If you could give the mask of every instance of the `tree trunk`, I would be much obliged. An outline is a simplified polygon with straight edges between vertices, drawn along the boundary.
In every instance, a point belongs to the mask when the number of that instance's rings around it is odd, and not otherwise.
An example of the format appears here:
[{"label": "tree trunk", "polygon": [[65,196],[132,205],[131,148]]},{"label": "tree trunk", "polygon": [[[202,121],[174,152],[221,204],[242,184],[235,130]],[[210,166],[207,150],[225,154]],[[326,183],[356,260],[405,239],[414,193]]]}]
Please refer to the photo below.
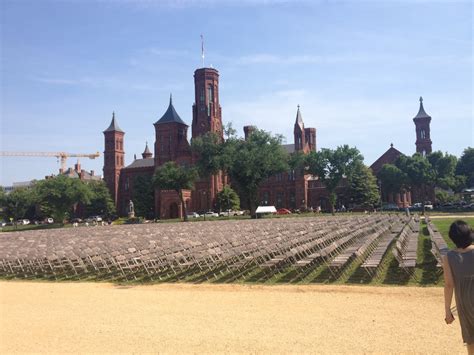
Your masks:
[{"label": "tree trunk", "polygon": [[337,197],[335,193],[336,192],[330,192],[329,197],[330,210],[332,215],[335,215],[335,209],[334,207]]},{"label": "tree trunk", "polygon": [[249,197],[248,200],[249,207],[250,211],[250,215],[252,219],[256,219],[257,218],[256,213],[256,208],[255,203],[253,198]]},{"label": "tree trunk", "polygon": [[178,192],[182,207],[183,215],[183,221],[186,222],[188,221],[187,211],[186,204],[185,204],[181,188]]}]

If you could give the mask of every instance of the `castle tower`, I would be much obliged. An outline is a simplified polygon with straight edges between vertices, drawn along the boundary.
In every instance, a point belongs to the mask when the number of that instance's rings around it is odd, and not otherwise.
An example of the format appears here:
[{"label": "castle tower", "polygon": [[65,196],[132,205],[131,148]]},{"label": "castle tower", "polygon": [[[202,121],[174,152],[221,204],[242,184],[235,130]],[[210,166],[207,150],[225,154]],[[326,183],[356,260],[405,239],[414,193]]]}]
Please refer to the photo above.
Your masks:
[{"label": "castle tower", "polygon": [[300,110],[300,106],[298,104],[296,119],[294,126],[294,141],[295,151],[301,151],[305,152],[306,143],[305,130],[303,121]]},{"label": "castle tower", "polygon": [[125,132],[119,127],[115,118],[115,114],[113,113],[111,122],[108,128],[103,132],[105,141],[104,160],[104,166],[103,171],[104,175],[104,179],[114,201],[118,211],[118,192],[120,171],[124,166],[124,156],[125,154],[123,145]]},{"label": "castle tower", "polygon": [[188,126],[180,117],[174,108],[171,94],[168,109],[158,121],[154,123],[155,131],[155,143],[154,150],[155,168],[169,161],[175,161],[179,164],[181,162],[190,163],[189,158],[189,143],[187,139],[187,132]]},{"label": "castle tower", "polygon": [[194,74],[195,94],[195,101],[193,105],[192,138],[195,138],[207,132],[215,132],[221,137],[223,137],[221,114],[221,108],[219,102],[219,74],[217,70],[213,68],[201,68],[196,70]]},{"label": "castle tower", "polygon": [[[223,140],[223,134],[221,112],[221,107],[219,103],[219,74],[217,70],[213,68],[201,68],[194,71],[195,97],[195,101],[193,105],[192,138],[195,138],[208,132],[214,132]],[[227,178],[220,171],[218,174],[205,178],[201,179],[195,183],[195,189],[193,192],[193,203],[195,211],[207,211],[215,208],[217,193],[222,190]]]},{"label": "castle tower", "polygon": [[423,99],[424,98],[420,97],[420,106],[418,114],[413,118],[416,128],[416,152],[424,156],[432,152],[432,142],[430,138],[430,125],[431,117],[425,111],[423,105]]}]

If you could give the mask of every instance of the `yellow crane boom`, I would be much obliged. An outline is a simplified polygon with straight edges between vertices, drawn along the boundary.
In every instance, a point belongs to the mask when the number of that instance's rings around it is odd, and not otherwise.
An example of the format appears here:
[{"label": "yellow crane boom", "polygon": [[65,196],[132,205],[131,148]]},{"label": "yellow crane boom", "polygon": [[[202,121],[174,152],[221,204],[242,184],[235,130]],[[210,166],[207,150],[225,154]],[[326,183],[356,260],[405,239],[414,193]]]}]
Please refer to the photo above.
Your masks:
[{"label": "yellow crane boom", "polygon": [[67,158],[72,157],[83,157],[87,158],[92,159],[98,158],[100,156],[99,152],[91,154],[74,153],[60,152],[14,152],[0,151],[0,156],[20,156],[43,157],[55,157],[58,159],[60,159],[62,172],[66,170]]}]

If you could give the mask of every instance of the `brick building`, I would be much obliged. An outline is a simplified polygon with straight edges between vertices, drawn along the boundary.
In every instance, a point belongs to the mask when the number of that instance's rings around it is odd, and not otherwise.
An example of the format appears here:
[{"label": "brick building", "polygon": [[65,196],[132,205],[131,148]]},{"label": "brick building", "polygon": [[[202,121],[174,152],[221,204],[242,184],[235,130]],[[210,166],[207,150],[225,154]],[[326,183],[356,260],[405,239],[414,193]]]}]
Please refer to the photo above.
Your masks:
[{"label": "brick building", "polygon": [[[123,145],[125,132],[120,129],[114,114],[108,128],[103,132],[105,141],[104,160],[104,179],[114,199],[119,214],[125,215],[130,201],[134,199],[134,180],[139,176],[151,178],[156,168],[169,161],[173,161],[180,165],[192,165],[195,161],[188,139],[188,125],[184,122],[176,111],[170,95],[169,106],[161,118],[154,123],[155,132],[154,155],[149,149],[147,143],[141,159],[136,159],[129,165],[124,167],[124,154]],[[192,137],[196,137],[208,132],[216,132],[222,139],[221,107],[219,103],[219,72],[213,68],[201,68],[196,70],[194,74],[195,94],[195,101],[193,105]],[[205,179],[200,179],[195,184],[195,190],[182,192],[188,211],[206,211],[212,209],[216,204],[217,193],[221,190],[226,182],[225,176],[220,173]],[[175,191],[155,190],[155,215],[160,218],[173,218],[182,217],[183,211],[178,195]]]},{"label": "brick building", "polygon": [[[424,156],[432,152],[432,142],[430,138],[430,127],[431,117],[425,111],[423,105],[423,98],[419,97],[420,104],[418,113],[413,119],[415,126],[416,139],[415,143],[416,147],[416,152]],[[422,196],[426,196],[433,201],[434,199],[434,190],[430,189],[422,192],[415,189],[407,191],[401,191],[398,193],[389,193],[382,187],[382,202],[395,204],[399,207],[405,207],[410,206],[415,202],[424,202]],[[394,164],[395,162],[403,153],[394,148],[392,143],[389,149],[376,160],[370,167],[375,175],[379,173],[384,164]]]},{"label": "brick building", "polygon": [[[150,180],[156,168],[167,162],[174,161],[181,165],[193,165],[196,160],[191,151],[187,135],[189,127],[176,111],[170,95],[169,106],[161,118],[154,123],[155,133],[154,154],[146,144],[141,160],[136,158],[129,166],[124,166],[124,131],[120,129],[114,113],[108,128],[103,132],[105,144],[104,157],[104,178],[115,202],[119,215],[126,215],[130,199],[134,200],[134,182],[140,175]],[[269,178],[259,190],[259,203],[263,205],[274,205],[278,208],[282,207],[291,209],[304,208],[315,208],[329,209],[328,192],[316,177],[296,171],[288,171]],[[215,132],[223,140],[222,111],[219,102],[219,72],[213,68],[199,68],[194,73],[194,83],[195,95],[192,107],[193,112],[191,134],[193,138],[209,132]],[[183,191],[184,198],[188,211],[206,211],[215,209],[217,193],[229,182],[224,174],[219,173],[213,176],[196,181],[194,190]],[[283,146],[288,153],[301,152],[306,154],[317,149],[316,128],[306,128],[298,105],[294,127],[294,143]],[[182,217],[183,211],[178,195],[175,191],[155,190],[154,203],[155,216],[163,219]],[[431,119],[424,110],[420,98],[420,111],[414,119],[417,137],[416,149],[424,154],[431,152],[431,144],[429,126]],[[372,165],[372,169],[376,174],[385,163],[393,163],[402,153],[392,147]],[[348,203],[345,199],[346,186],[344,181],[337,190],[339,204]],[[410,195],[390,197],[399,204],[411,204]],[[253,126],[244,126],[245,138],[252,132]]]}]

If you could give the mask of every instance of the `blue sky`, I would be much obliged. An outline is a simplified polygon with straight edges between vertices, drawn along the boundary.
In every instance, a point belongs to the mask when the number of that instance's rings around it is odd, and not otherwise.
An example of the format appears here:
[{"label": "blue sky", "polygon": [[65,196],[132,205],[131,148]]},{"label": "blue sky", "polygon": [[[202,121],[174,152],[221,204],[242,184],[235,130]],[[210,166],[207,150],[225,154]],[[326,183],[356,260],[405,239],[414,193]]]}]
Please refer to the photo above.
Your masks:
[{"label": "blue sky", "polygon": [[[204,34],[206,66],[212,65],[220,71],[220,97],[224,123],[231,122],[241,135],[242,125],[252,124],[269,131],[282,134],[293,144],[293,124],[299,103],[306,127],[317,127],[317,147],[335,148],[343,143],[358,147],[369,165],[393,143],[402,153],[411,154],[415,151],[415,133],[412,119],[418,111],[418,97],[423,95],[426,112],[432,116],[431,129],[434,150],[446,151],[459,156],[465,147],[474,145],[473,111],[472,26],[473,6],[471,1],[401,1],[169,0],[61,0],[2,0],[1,5],[1,151],[58,151],[90,153],[103,151],[103,130],[109,125],[113,110],[125,135],[126,163],[142,152],[146,141],[154,143],[154,123],[166,110],[171,91],[176,109],[184,121],[191,125],[193,99],[193,71],[201,65],[200,34]],[[59,165],[55,158],[0,158],[0,186],[41,177],[57,172]],[[102,174],[103,157],[97,160],[81,160],[82,167]],[[72,167],[76,160],[69,159],[68,165]]]}]

